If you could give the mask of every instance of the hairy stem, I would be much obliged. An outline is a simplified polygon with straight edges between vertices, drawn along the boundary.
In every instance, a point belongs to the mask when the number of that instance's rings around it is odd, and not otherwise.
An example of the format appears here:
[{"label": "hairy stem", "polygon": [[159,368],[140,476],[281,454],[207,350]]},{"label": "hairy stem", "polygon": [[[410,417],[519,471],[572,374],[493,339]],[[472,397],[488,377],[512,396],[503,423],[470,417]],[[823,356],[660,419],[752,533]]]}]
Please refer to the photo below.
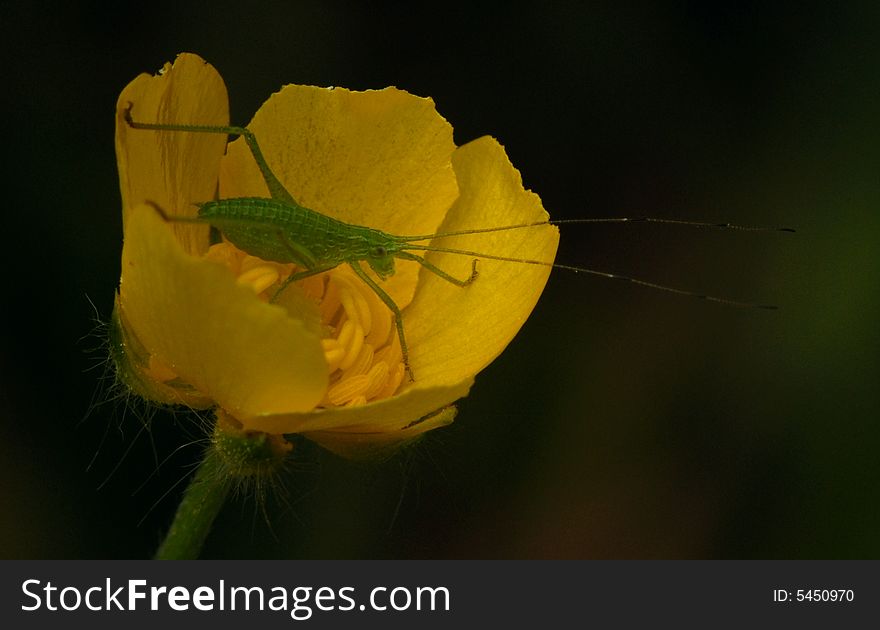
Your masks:
[{"label": "hairy stem", "polygon": [[213,442],[188,486],[165,538],[155,554],[155,559],[163,560],[174,559],[197,559],[215,519],[223,505],[234,482],[233,478],[225,472],[225,466],[221,454]]},{"label": "hairy stem", "polygon": [[156,559],[197,559],[214,521],[231,490],[238,492],[245,490],[260,491],[281,470],[292,447],[283,436],[244,431],[239,423],[221,410],[217,408],[215,429],[209,446],[202,461],[188,486],[169,530],[155,555]]}]

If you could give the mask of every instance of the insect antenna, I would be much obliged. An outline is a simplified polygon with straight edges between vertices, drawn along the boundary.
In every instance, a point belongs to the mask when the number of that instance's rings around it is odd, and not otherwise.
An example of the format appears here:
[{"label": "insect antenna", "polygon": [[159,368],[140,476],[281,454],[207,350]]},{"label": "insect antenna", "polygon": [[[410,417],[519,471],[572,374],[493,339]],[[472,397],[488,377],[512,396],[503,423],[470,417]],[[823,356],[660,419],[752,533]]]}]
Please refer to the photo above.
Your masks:
[{"label": "insect antenna", "polygon": [[700,228],[737,230],[743,231],[796,232],[793,228],[779,227],[749,226],[725,223],[716,223],[640,217],[634,218],[564,219],[535,222],[488,228],[480,228],[437,233],[430,235],[396,237],[401,242],[406,243],[401,249],[455,254],[500,261],[548,267],[623,281],[640,286],[735,307],[775,310],[779,307],[774,305],[735,300],[659,284],[625,275],[552,262],[496,255],[456,248],[416,244],[415,241],[482,233],[487,233],[549,225],[585,223],[633,223],[637,222],[682,225]]},{"label": "insect antenna", "polygon": [[469,229],[414,236],[397,236],[396,240],[403,242],[410,242],[455,236],[504,231],[550,225],[613,223],[651,223],[677,225],[708,229],[720,229],[755,232],[785,232],[794,233],[795,229],[786,227],[741,225],[737,224],[705,222],[647,217],[617,217],[613,218],[587,218],[552,220],[515,224],[497,227]]}]

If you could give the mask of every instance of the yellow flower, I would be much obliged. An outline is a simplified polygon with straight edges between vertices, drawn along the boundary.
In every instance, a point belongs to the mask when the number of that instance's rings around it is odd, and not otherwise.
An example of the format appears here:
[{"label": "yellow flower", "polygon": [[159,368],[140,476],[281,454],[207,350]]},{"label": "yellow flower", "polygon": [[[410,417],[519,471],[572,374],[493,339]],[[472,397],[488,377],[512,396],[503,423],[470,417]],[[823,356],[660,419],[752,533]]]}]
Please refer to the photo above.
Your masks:
[{"label": "yellow flower", "polygon": [[[453,402],[467,394],[476,375],[504,349],[528,317],[550,275],[547,267],[481,260],[479,278],[467,288],[455,286],[413,262],[397,260],[396,273],[381,284],[401,309],[415,382],[407,381],[391,312],[364,283],[344,266],[288,287],[274,304],[267,298],[294,267],[263,261],[226,243],[212,241],[207,226],[164,222],[151,203],[176,216],[195,216],[197,203],[219,197],[270,196],[242,139],[228,144],[222,135],[131,129],[122,116],[131,103],[133,118],[141,122],[228,125],[227,94],[217,71],[193,54],[182,54],[158,76],[141,75],[125,88],[118,101],[116,142],[122,192],[125,239],[115,316],[121,376],[136,392],[153,401],[202,408],[217,406],[248,430],[279,434],[299,433],[344,456],[373,453],[453,421]],[[300,204],[348,223],[366,225],[394,234],[423,234],[546,220],[539,197],[523,189],[520,177],[495,139],[485,137],[456,148],[449,124],[435,112],[433,102],[393,88],[363,92],[290,85],[270,97],[249,124],[276,176]],[[555,227],[542,227],[448,238],[437,244],[512,257],[553,261],[559,237]],[[469,276],[471,258],[432,251],[427,260],[458,278]]]}]

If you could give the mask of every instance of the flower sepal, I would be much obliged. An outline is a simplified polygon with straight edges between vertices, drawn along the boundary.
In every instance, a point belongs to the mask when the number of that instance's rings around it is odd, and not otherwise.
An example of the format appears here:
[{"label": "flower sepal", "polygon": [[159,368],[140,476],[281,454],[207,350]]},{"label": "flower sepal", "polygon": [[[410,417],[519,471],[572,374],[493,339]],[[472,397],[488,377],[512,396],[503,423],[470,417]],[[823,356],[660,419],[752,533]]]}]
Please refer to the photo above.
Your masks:
[{"label": "flower sepal", "polygon": [[248,483],[255,480],[258,484],[262,478],[269,478],[280,470],[294,446],[282,436],[255,431],[245,430],[239,422],[219,407],[216,411],[216,422],[212,439],[212,447],[217,454],[220,463],[218,474],[226,475],[234,483]]},{"label": "flower sepal", "polygon": [[281,437],[258,432],[245,431],[240,424],[224,412],[218,409],[214,432],[203,459],[188,487],[167,534],[156,554],[155,559],[197,559],[214,520],[219,513],[229,493],[253,488],[259,494],[272,477],[283,468],[292,445]]},{"label": "flower sepal", "polygon": [[187,383],[171,374],[156,361],[144,347],[127,323],[117,294],[109,327],[109,339],[110,357],[113,362],[118,383],[131,393],[147,401],[161,405],[169,405],[184,406],[194,410],[208,409],[215,405],[213,401]]}]

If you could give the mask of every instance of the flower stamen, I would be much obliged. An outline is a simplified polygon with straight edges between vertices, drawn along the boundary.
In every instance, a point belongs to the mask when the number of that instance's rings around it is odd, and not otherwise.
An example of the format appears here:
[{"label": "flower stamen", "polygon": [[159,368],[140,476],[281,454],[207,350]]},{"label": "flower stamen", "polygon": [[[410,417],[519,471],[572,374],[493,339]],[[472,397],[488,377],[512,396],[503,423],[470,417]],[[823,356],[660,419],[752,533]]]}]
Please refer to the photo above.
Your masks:
[{"label": "flower stamen", "polygon": [[[372,290],[345,268],[341,267],[329,272],[307,278],[295,285],[309,301],[316,303],[325,335],[321,342],[330,375],[330,386],[323,401],[323,406],[355,406],[393,396],[403,381],[405,373],[399,339],[393,331],[393,317],[390,311]],[[222,264],[234,274],[237,284],[247,287],[267,302],[280,281],[295,270],[294,265],[269,262],[243,252],[226,241],[211,246],[205,255],[206,259]],[[155,369],[159,381],[176,377],[170,369],[157,364]]]},{"label": "flower stamen", "polygon": [[359,374],[340,381],[328,389],[327,396],[328,401],[334,405],[343,405],[357,397],[365,394],[370,384],[370,379],[368,375],[364,374]]},{"label": "flower stamen", "polygon": [[[357,405],[393,396],[401,385],[405,373],[399,339],[392,331],[392,314],[373,291],[346,269],[338,268],[326,274],[329,279],[320,307],[324,321],[332,326],[335,321],[336,343],[325,344],[325,355],[331,368],[331,385],[325,405]],[[340,348],[346,356],[339,361]]]},{"label": "flower stamen", "polygon": [[279,273],[277,269],[268,265],[260,265],[252,268],[239,275],[236,281],[240,286],[248,286],[257,294],[263,293],[267,289],[278,281]]},{"label": "flower stamen", "polygon": [[373,363],[374,351],[371,345],[364,342],[359,353],[353,363],[348,368],[344,370],[342,378],[346,378],[354,375],[367,373]]}]

